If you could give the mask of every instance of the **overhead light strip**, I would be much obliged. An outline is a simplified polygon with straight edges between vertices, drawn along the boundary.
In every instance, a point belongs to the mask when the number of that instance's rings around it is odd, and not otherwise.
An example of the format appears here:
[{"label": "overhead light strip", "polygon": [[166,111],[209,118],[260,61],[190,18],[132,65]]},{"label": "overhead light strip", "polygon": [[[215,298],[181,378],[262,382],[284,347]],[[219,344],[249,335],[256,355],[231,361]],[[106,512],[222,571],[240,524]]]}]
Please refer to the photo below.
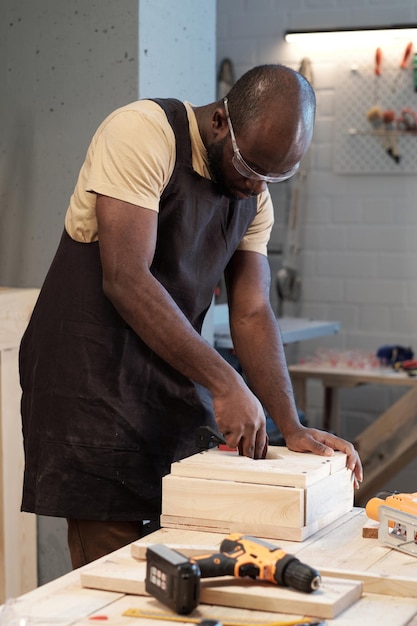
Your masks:
[{"label": "overhead light strip", "polygon": [[333,43],[339,43],[348,41],[352,44],[362,42],[372,43],[398,39],[406,39],[412,41],[415,37],[417,40],[417,24],[393,25],[362,27],[349,27],[317,29],[292,31],[286,31],[284,37],[288,43],[300,43],[304,44],[308,42]]}]

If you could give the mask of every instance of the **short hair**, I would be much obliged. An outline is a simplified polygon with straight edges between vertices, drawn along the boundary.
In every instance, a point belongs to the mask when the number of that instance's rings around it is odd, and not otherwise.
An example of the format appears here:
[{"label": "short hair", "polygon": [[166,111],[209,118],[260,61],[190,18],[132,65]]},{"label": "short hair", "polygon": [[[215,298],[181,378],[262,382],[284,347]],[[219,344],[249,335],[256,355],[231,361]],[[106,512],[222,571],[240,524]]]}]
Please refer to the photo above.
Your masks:
[{"label": "short hair", "polygon": [[246,126],[260,117],[265,111],[267,106],[273,106],[285,102],[291,109],[296,103],[301,101],[315,110],[316,102],[314,91],[310,83],[298,72],[286,66],[279,64],[268,64],[254,67],[240,77],[227,94],[229,109],[236,132],[240,132]]}]

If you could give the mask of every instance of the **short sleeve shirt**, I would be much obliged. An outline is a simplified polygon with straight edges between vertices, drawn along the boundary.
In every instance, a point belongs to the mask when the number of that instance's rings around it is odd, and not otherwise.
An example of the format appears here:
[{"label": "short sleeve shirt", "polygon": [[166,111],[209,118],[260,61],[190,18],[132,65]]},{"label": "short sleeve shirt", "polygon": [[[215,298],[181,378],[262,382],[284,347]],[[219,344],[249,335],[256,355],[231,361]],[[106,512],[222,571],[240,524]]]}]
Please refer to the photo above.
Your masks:
[{"label": "short sleeve shirt", "polygon": [[[157,212],[161,196],[169,181],[175,165],[176,150],[174,133],[161,106],[150,100],[139,100],[116,110],[108,116],[98,128],[90,144],[66,213],[65,226],[68,233],[74,240],[81,242],[92,242],[98,239],[97,220],[95,210],[96,194],[105,195]],[[257,214],[239,245],[239,249],[258,252],[265,255],[273,223],[273,205],[267,189],[258,196]],[[210,178],[206,151],[198,129],[196,118],[191,103],[185,103],[189,122],[192,153],[192,164],[195,171],[202,176]]]}]

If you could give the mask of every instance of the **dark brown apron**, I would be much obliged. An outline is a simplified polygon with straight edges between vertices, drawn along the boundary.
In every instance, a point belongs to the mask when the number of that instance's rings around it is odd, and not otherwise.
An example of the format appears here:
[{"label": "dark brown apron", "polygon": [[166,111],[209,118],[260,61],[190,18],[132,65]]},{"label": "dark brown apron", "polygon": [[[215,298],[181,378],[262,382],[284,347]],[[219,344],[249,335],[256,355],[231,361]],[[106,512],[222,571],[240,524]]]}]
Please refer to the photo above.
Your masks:
[{"label": "dark brown apron", "polygon": [[[165,362],[147,347],[125,322],[102,292],[102,273],[98,242],[78,243],[64,233],[21,344],[20,361],[25,468],[22,510],[44,515],[101,520],[153,519],[160,514],[162,476],[169,472],[171,463],[196,452],[195,431],[202,424],[215,426],[209,394]],[[215,289],[226,266],[256,213],[256,199],[233,201],[222,195],[214,183],[196,173],[192,168],[188,119],[184,105],[176,100],[156,100],[166,113],[176,137],[176,162],[174,172],[161,198],[156,249],[151,271],[167,290],[196,330],[200,332]]]}]

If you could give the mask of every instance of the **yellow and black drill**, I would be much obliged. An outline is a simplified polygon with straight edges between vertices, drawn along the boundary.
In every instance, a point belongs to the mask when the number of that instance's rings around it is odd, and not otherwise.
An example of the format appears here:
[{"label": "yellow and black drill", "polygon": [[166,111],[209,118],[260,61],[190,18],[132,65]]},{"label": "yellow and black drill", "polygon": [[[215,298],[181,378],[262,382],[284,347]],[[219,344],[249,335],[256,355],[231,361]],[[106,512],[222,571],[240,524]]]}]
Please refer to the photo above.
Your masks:
[{"label": "yellow and black drill", "polygon": [[151,545],[147,550],[147,567],[145,583],[146,590],[163,603],[180,614],[190,613],[199,603],[200,589],[200,578],[224,576],[247,577],[283,586],[291,587],[299,591],[310,593],[320,586],[321,578],[318,571],[276,546],[263,540],[237,533],[229,535],[223,540],[217,553],[189,558],[162,544]]}]

